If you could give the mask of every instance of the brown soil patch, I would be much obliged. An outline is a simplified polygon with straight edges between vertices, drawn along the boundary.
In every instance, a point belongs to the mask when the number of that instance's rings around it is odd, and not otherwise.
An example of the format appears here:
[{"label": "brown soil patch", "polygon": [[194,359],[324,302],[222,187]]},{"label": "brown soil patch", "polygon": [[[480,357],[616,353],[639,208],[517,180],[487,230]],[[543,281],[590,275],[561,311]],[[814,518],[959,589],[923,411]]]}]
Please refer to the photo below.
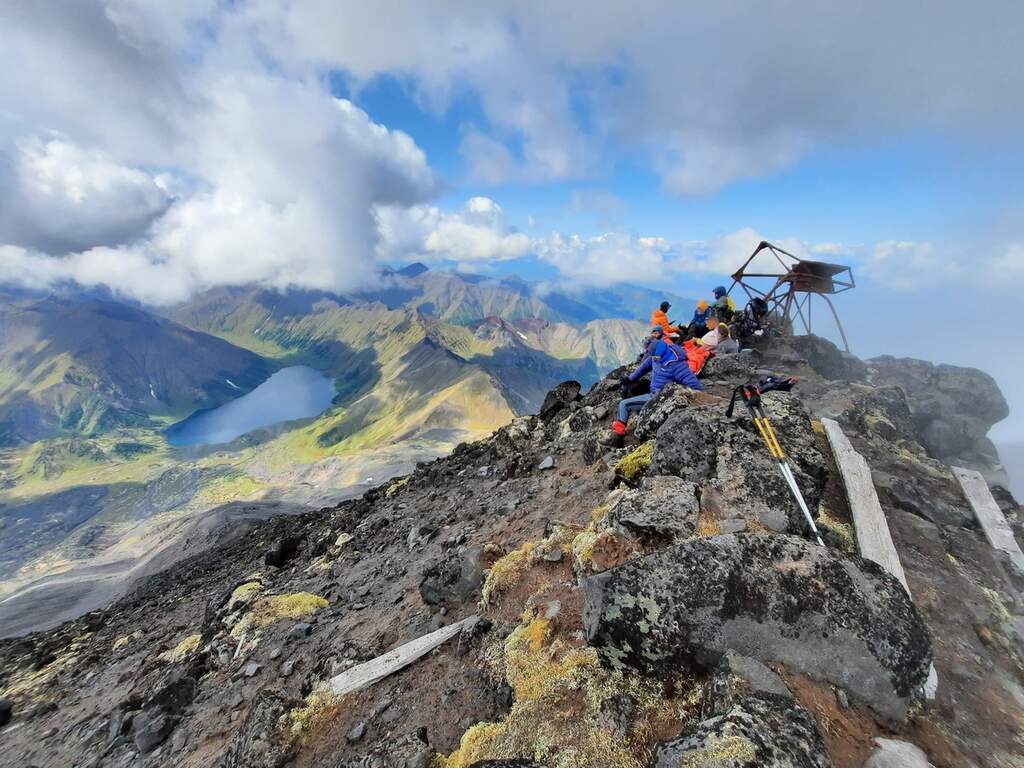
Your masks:
[{"label": "brown soil patch", "polygon": [[851,702],[849,708],[844,708],[839,704],[834,691],[830,685],[814,681],[804,676],[791,673],[777,665],[775,670],[780,673],[800,704],[814,714],[820,731],[836,768],[861,768],[874,749],[873,738],[888,735],[875,722],[871,715],[863,708]]}]

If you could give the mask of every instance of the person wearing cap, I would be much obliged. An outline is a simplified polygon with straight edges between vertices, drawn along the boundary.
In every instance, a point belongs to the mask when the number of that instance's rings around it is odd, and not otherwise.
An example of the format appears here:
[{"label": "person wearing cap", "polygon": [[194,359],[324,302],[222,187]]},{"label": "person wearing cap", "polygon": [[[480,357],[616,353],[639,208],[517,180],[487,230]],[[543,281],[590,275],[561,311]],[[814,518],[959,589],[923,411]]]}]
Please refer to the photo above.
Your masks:
[{"label": "person wearing cap", "polygon": [[708,320],[708,331],[698,340],[701,345],[706,347],[714,352],[721,339],[719,331],[720,326],[722,325],[716,316],[712,315]]},{"label": "person wearing cap", "polygon": [[708,320],[712,313],[708,301],[704,299],[698,301],[692,320],[687,327],[687,336],[690,338],[699,338],[708,332],[707,324]]},{"label": "person wearing cap", "polygon": [[656,325],[651,328],[649,337],[645,343],[643,351],[637,362],[641,362],[652,355],[657,345],[664,337],[664,333],[663,329],[660,325]]},{"label": "person wearing cap", "polygon": [[667,313],[671,305],[668,301],[663,301],[657,309],[653,311],[650,322],[651,326],[660,326],[665,336],[669,336],[678,333],[680,329],[676,326],[671,325]]},{"label": "person wearing cap", "polygon": [[[652,371],[651,389],[649,394],[643,394],[621,400],[618,407],[617,419],[612,423],[611,435],[598,441],[605,446],[622,447],[630,414],[641,409],[659,391],[669,383],[677,383],[694,390],[703,390],[703,386],[689,367],[686,351],[681,347],[663,338],[655,345],[652,355],[645,356],[639,367],[622,380],[624,387],[629,383],[635,382],[647,373]],[[652,328],[652,338],[656,331]]]}]

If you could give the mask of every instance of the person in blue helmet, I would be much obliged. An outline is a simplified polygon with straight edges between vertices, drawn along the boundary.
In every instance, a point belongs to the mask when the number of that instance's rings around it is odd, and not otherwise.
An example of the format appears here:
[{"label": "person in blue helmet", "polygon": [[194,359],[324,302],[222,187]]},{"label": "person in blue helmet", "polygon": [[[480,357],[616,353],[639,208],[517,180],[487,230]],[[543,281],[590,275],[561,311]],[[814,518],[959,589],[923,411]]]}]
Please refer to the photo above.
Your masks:
[{"label": "person in blue helmet", "polygon": [[724,286],[718,285],[713,290],[714,302],[711,308],[714,315],[722,322],[730,322],[735,312],[735,301],[728,295]]},{"label": "person in blue helmet", "polygon": [[686,351],[678,345],[662,337],[654,347],[651,354],[645,356],[640,365],[622,381],[624,388],[639,379],[647,373],[652,372],[651,388],[650,393],[625,398],[619,402],[617,418],[613,423],[610,436],[599,441],[604,445],[615,447],[622,447],[630,414],[641,409],[650,399],[669,383],[676,383],[695,390],[703,390],[703,386],[689,367]]}]

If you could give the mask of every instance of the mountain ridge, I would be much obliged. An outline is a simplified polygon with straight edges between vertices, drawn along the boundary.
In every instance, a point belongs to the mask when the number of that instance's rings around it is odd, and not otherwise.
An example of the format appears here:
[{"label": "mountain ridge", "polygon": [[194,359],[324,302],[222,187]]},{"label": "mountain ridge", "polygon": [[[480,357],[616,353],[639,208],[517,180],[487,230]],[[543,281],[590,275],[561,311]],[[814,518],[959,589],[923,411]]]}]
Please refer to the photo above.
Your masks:
[{"label": "mountain ridge", "polygon": [[[0,644],[0,675],[15,716],[0,765],[41,759],[73,764],[101,755],[116,762],[142,752],[152,764],[386,766],[435,763],[452,768],[518,759],[520,765],[575,765],[611,768],[696,761],[721,747],[717,723],[749,723],[726,731],[737,766],[792,766],[777,755],[797,755],[807,765],[862,768],[878,737],[898,738],[922,748],[937,768],[1002,765],[1021,753],[1018,726],[1024,710],[1011,693],[1019,683],[1022,640],[1011,619],[1024,611],[1020,582],[981,537],[953,477],[921,442],[928,428],[912,418],[923,397],[817,339],[761,346],[760,355],[716,359],[707,367],[705,394],[668,387],[645,410],[635,428],[647,442],[610,452],[598,445],[618,396],[618,371],[584,393],[569,382],[549,392],[541,416],[527,416],[337,507],[247,524],[242,534],[148,578],[119,602],[47,632]],[[917,606],[894,578],[858,556],[836,470],[815,418],[834,416],[877,475],[880,497]],[[826,539],[824,549],[807,542],[787,487],[747,418],[724,418],[729,392],[757,369],[800,375],[796,392],[766,395],[765,403]],[[704,650],[672,655],[718,635],[687,635],[686,623],[664,624],[652,606],[643,621],[620,626],[607,607],[625,578],[636,571],[648,575],[636,588],[648,603],[620,599],[620,612],[651,604],[665,610],[663,584],[693,590],[707,621],[742,619],[753,637],[742,653]],[[361,692],[338,698],[317,688],[329,678],[439,627],[475,614],[484,619],[451,643]],[[918,681],[933,656],[939,675],[938,699],[894,720],[877,714],[893,704],[880,693],[893,679]],[[680,677],[652,676],[614,644],[634,641],[675,665]],[[952,397],[998,397],[963,368],[947,380]],[[844,679],[847,659],[828,650],[868,642],[875,650],[855,657],[859,675]],[[748,553],[736,572],[711,589],[728,552]],[[1022,536],[1017,505],[999,493],[1004,509]],[[786,619],[758,613],[780,600]],[[901,686],[896,698],[916,701],[917,693]],[[825,582],[843,587],[819,601]],[[873,604],[871,620],[852,609]],[[824,682],[808,669],[831,670]]]}]

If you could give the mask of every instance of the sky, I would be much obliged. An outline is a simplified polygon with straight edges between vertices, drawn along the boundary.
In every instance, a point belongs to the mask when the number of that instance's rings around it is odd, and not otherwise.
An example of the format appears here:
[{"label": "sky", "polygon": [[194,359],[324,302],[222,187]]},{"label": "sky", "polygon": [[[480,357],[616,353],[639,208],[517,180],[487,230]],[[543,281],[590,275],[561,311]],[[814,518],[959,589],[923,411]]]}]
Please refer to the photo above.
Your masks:
[{"label": "sky", "polygon": [[318,0],[51,0],[45,3],[0,3],[0,278],[1,283],[42,289],[67,284],[104,288],[151,306],[172,304],[213,286],[243,284],[347,291],[375,285],[381,265],[414,261],[483,274],[518,274],[571,289],[634,282],[693,297],[707,296],[765,238],[803,256],[852,265],[858,288],[835,299],[857,355],[888,354],[980,367],[996,377],[1013,409],[994,437],[1024,441],[1024,359],[1018,305],[1024,284],[1024,69],[1018,41],[1024,10],[1020,2],[738,2],[386,2]]}]

